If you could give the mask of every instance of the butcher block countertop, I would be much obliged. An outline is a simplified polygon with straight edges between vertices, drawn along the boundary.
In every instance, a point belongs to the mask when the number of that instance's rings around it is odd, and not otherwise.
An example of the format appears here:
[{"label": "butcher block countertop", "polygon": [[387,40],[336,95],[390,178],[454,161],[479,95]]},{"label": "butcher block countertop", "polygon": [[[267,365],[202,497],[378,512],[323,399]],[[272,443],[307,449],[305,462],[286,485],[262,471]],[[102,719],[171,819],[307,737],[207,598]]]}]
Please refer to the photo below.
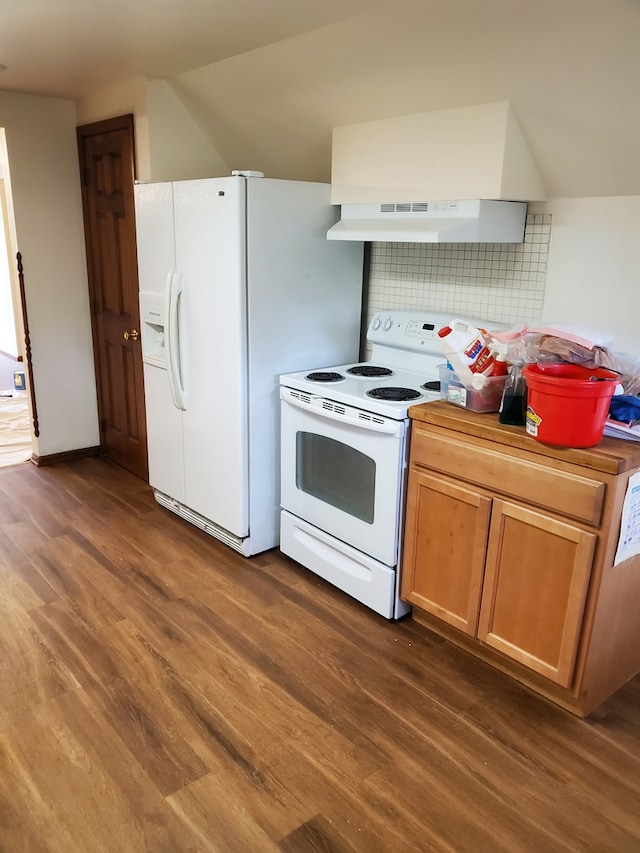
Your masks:
[{"label": "butcher block countertop", "polygon": [[409,416],[417,422],[426,423],[490,441],[615,475],[640,467],[640,442],[604,437],[598,445],[592,448],[558,448],[543,444],[527,434],[524,427],[509,426],[500,424],[497,413],[477,413],[444,401],[436,401],[409,407]]}]

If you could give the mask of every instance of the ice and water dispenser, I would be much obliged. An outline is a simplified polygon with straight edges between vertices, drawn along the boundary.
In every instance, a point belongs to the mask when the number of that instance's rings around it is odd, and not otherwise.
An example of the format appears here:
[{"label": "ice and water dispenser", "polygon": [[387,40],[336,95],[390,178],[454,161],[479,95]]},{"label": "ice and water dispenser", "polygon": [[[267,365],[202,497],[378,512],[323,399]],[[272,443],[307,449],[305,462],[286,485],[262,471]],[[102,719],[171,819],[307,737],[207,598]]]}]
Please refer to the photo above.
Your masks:
[{"label": "ice and water dispenser", "polygon": [[144,363],[167,369],[167,355],[165,341],[166,309],[166,299],[164,295],[142,292],[140,296],[140,306],[142,329],[142,354]]},{"label": "ice and water dispenser", "polygon": [[[142,351],[146,390],[150,388],[152,383],[163,382],[168,377],[169,390],[175,407],[180,410],[186,410],[187,401],[186,390],[183,384],[182,362],[180,354],[180,340],[177,326],[169,328],[171,312],[168,307],[170,300],[169,296],[144,292],[140,292],[140,306],[142,337]],[[163,374],[147,369],[152,366],[168,372]],[[174,316],[174,323],[177,319],[177,309]],[[179,283],[179,279],[173,279]]]}]

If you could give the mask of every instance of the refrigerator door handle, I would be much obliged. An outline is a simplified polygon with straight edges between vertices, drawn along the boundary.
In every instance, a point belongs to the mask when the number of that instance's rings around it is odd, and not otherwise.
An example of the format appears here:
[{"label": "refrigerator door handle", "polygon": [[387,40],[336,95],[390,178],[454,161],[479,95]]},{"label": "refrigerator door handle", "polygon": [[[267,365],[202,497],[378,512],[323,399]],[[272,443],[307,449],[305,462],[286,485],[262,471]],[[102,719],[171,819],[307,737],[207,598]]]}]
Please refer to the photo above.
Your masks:
[{"label": "refrigerator door handle", "polygon": [[178,410],[186,411],[185,390],[181,384],[180,369],[181,365],[179,331],[179,307],[182,294],[182,276],[177,270],[171,270],[167,277],[167,295],[168,309],[167,326],[165,332],[165,341],[167,353],[169,384],[174,405]]}]

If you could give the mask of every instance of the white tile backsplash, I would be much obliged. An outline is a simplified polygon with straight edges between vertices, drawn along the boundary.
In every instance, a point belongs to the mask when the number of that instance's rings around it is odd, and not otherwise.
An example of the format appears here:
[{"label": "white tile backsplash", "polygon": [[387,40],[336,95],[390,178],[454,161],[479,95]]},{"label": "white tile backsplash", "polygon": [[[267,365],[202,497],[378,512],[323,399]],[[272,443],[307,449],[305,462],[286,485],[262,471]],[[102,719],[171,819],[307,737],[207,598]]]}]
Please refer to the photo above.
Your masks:
[{"label": "white tile backsplash", "polygon": [[369,283],[368,320],[376,311],[388,309],[428,309],[445,313],[501,322],[514,325],[520,322],[539,322],[542,318],[551,222],[551,214],[527,214],[525,236],[523,244],[454,244],[372,243]]}]

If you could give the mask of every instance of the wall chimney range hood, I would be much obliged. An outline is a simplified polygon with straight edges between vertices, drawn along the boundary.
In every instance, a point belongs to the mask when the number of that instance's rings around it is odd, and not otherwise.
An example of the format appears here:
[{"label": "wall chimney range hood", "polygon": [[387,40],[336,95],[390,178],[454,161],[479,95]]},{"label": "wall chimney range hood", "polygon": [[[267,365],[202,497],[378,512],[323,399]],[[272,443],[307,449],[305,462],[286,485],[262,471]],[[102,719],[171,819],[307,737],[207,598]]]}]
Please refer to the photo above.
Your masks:
[{"label": "wall chimney range hood", "polygon": [[497,200],[458,200],[396,203],[389,202],[341,204],[341,219],[327,233],[327,239],[334,240],[372,241],[379,242],[452,243],[523,243],[524,237],[527,203]]},{"label": "wall chimney range hood", "polygon": [[328,239],[371,241],[471,243],[523,243],[527,203],[546,199],[545,191],[518,121],[508,102],[503,101],[388,118],[333,128],[331,202],[341,206],[341,219],[328,233]]}]

